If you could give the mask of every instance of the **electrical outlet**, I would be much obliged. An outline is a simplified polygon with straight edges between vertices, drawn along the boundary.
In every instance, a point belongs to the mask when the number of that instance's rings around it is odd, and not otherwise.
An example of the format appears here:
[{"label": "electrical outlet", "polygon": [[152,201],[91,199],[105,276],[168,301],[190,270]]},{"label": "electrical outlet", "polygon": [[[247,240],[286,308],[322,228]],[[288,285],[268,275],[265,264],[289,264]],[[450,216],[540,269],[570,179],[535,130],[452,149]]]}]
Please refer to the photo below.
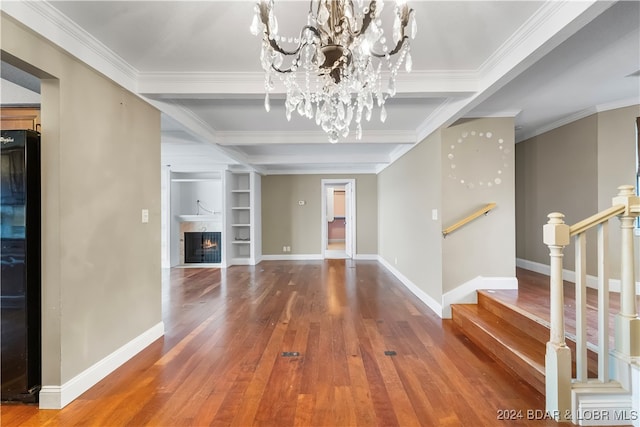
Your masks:
[{"label": "electrical outlet", "polygon": [[282,252],[287,252],[287,246],[283,246],[282,248]]},{"label": "electrical outlet", "polygon": [[394,260],[394,264],[397,265],[398,261],[397,257],[395,257]]},{"label": "electrical outlet", "polygon": [[142,223],[148,223],[149,221],[149,210],[147,209],[142,209],[141,214],[141,219]]},{"label": "electrical outlet", "polygon": [[438,210],[436,209],[432,209],[432,220],[438,220]]}]

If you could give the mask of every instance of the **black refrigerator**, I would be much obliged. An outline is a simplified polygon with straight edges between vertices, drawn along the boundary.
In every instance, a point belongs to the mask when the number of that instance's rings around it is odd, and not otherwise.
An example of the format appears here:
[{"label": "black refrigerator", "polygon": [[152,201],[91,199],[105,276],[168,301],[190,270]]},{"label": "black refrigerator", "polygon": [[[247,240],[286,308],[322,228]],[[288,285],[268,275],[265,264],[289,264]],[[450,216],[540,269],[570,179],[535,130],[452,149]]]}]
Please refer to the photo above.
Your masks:
[{"label": "black refrigerator", "polygon": [[40,133],[28,130],[1,130],[0,135],[1,163],[0,201],[1,276],[0,281],[0,329],[1,401],[37,402],[41,381],[41,250]]}]

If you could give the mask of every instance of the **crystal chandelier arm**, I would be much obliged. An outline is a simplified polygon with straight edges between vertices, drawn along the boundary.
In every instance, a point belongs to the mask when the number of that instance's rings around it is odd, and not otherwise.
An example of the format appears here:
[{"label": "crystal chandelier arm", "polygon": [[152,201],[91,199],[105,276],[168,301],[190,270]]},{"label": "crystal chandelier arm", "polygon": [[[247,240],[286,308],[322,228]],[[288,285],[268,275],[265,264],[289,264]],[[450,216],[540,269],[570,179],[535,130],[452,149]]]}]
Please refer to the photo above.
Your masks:
[{"label": "crystal chandelier arm", "polygon": [[395,48],[387,53],[380,54],[371,50],[371,55],[378,58],[383,58],[387,56],[392,56],[399,52],[402,48],[405,42],[409,37],[405,34],[405,30],[408,24],[410,16],[414,9],[409,9],[405,2],[402,9],[401,14],[401,25],[400,29],[401,33],[401,38],[396,44]]},{"label": "crystal chandelier arm", "polygon": [[301,29],[298,46],[292,50],[286,50],[280,46],[272,35],[269,23],[269,13],[271,10],[271,3],[269,2],[263,1],[258,4],[260,12],[260,19],[264,26],[264,34],[265,40],[271,47],[275,51],[287,56],[298,55],[302,48],[305,44],[303,36],[306,30],[312,32],[316,37],[320,38],[320,34],[316,28],[307,24]]},{"label": "crystal chandelier arm", "polygon": [[[351,21],[344,13],[340,19],[338,27],[339,28],[338,32],[342,32],[345,27],[350,37],[349,42],[356,38],[365,32],[373,20],[377,9],[377,0],[372,0],[369,5],[368,12],[364,15],[361,28],[357,31],[353,31]],[[345,26],[341,26],[346,22],[348,24]]]},{"label": "crystal chandelier arm", "polygon": [[272,49],[284,55],[290,56],[293,55],[298,55],[301,50],[306,44],[303,37],[305,30],[311,31],[315,36],[319,38],[320,34],[317,29],[309,25],[305,25],[302,29],[300,33],[300,41],[298,45],[294,50],[288,51],[284,49],[277,43],[275,39],[269,36],[270,33],[268,29],[268,26],[265,22],[265,39]]}]

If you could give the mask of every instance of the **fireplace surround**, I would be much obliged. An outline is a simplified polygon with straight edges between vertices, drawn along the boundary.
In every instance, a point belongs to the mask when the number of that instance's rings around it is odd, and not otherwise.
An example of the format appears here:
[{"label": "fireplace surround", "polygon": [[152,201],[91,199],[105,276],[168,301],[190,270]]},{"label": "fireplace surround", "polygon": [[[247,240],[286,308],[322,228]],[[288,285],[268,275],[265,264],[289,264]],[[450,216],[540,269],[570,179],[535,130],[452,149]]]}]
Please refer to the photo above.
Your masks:
[{"label": "fireplace surround", "polygon": [[221,232],[212,232],[205,231],[201,232],[184,232],[184,260],[185,264],[198,263],[220,263],[222,255]]}]

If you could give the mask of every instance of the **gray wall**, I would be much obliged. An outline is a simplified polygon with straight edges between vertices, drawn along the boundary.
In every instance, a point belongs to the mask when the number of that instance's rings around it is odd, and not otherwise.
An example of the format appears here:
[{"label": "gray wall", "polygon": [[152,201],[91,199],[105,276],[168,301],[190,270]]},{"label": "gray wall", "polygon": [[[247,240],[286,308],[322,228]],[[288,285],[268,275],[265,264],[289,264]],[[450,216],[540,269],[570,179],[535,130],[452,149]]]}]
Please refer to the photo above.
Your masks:
[{"label": "gray wall", "polygon": [[[640,105],[598,113],[522,142],[516,145],[517,203],[517,258],[549,265],[548,249],[542,244],[542,228],[548,213],[556,211],[564,213],[567,224],[573,224],[611,206],[611,200],[617,193],[619,185],[635,183],[636,129],[636,117],[640,117]],[[613,220],[610,227],[610,273],[612,278],[619,278],[620,242],[619,221]],[[596,237],[593,231],[587,234],[587,250],[588,274],[595,275],[597,255],[595,248]],[[574,270],[574,244],[564,250],[564,268]]]},{"label": "gray wall", "polygon": [[[262,177],[262,254],[267,255],[282,254],[282,246],[291,246],[291,254],[322,254],[321,239],[321,179],[356,179],[356,209],[357,235],[356,248],[357,254],[378,254],[377,241],[377,176],[373,174],[359,174],[357,175],[270,175]],[[302,206],[297,205],[299,200],[303,200],[307,203]]]},{"label": "gray wall", "polygon": [[437,209],[440,213],[441,199],[441,132],[437,131],[379,174],[378,178],[379,234],[379,254],[388,263],[395,268],[429,296],[439,301],[442,293],[442,273],[441,220],[431,220],[432,209]]},{"label": "gray wall", "polygon": [[443,227],[448,227],[491,202],[495,202],[497,206],[489,215],[481,217],[457,230],[442,241],[443,255],[443,294],[479,276],[488,277],[515,277],[515,219],[514,120],[510,118],[485,118],[460,121],[442,132],[442,215]]},{"label": "gray wall", "polygon": [[[160,322],[161,316],[160,217],[160,115],[157,110],[34,34],[3,14],[1,24],[3,59],[15,62],[14,57],[36,68],[32,70],[42,78],[42,130],[43,234],[42,238],[43,292],[43,385],[61,385]],[[141,224],[141,211],[149,208],[149,223]]]},{"label": "gray wall", "polygon": [[[636,155],[637,139],[636,121],[640,114],[640,105],[628,107],[598,113],[598,211],[611,206],[612,198],[618,192],[617,187],[624,184],[635,184],[636,176]],[[620,235],[619,222],[616,220],[611,223],[610,232],[610,265],[612,277],[619,278],[620,253]],[[640,237],[635,236],[636,281],[640,281]]]},{"label": "gray wall", "polygon": [[[566,224],[573,224],[597,212],[598,177],[597,117],[593,115],[516,144],[517,249],[516,253],[518,258],[549,265],[549,251],[542,241],[542,227],[547,221],[547,215],[552,212],[563,212]],[[565,250],[564,267],[574,269],[574,250],[572,245]],[[593,235],[588,234],[588,264],[592,266],[595,259]]]},{"label": "gray wall", "polygon": [[[434,300],[441,301],[442,295],[477,277],[515,277],[515,245],[514,148],[513,119],[507,118],[465,120],[432,134],[379,175],[379,252],[384,259]],[[498,206],[489,216],[481,218],[459,229],[443,240],[442,230],[491,202],[496,202]],[[434,208],[438,213],[438,220],[431,219]]]}]

